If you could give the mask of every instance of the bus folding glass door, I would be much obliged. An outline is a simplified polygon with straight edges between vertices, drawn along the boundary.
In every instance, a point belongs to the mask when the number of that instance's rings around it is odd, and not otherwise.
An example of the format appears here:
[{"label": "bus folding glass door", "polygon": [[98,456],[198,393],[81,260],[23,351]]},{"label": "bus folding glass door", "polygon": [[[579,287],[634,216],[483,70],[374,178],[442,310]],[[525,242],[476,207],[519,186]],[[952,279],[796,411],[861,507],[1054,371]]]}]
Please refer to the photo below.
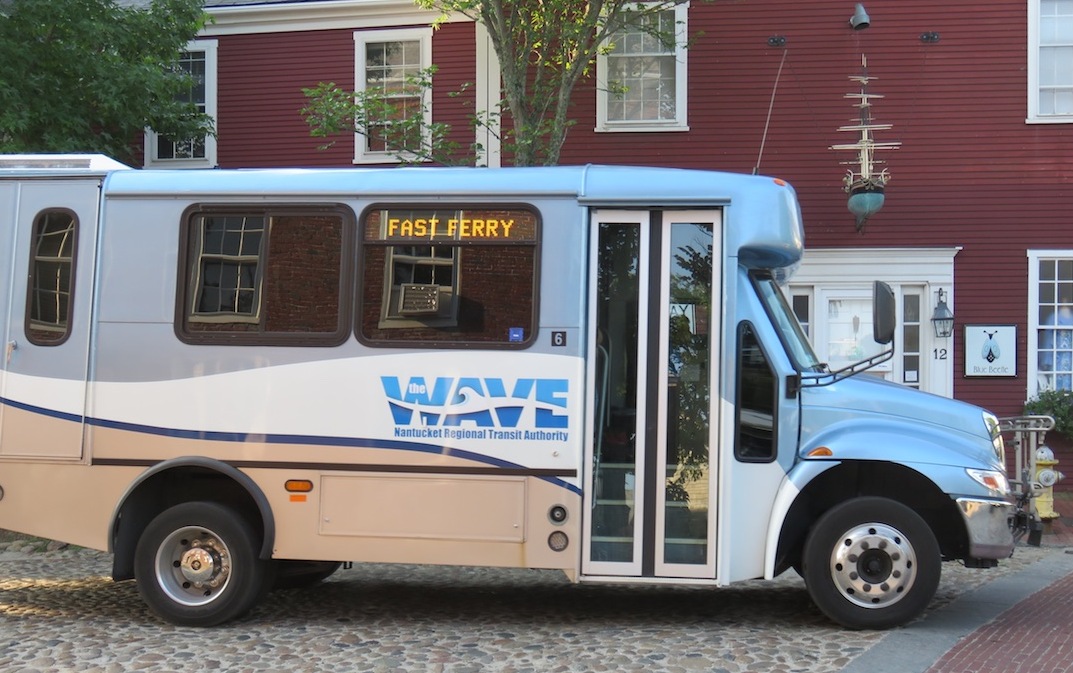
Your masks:
[{"label": "bus folding glass door", "polygon": [[589,291],[589,404],[587,422],[591,430],[587,452],[585,544],[583,570],[586,575],[714,578],[715,565],[715,453],[718,365],[721,260],[719,211],[628,211],[597,211],[592,222]]}]

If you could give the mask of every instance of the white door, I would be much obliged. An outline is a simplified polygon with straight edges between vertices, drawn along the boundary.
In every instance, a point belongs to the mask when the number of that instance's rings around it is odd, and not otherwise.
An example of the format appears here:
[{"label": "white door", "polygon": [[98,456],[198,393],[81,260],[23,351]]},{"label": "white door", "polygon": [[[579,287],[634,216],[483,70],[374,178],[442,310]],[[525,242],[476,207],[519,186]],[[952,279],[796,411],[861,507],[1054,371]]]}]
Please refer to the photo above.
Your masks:
[{"label": "white door", "polygon": [[585,537],[583,571],[586,575],[715,578],[717,427],[719,362],[721,250],[721,211],[623,211],[594,212],[591,233],[589,339],[590,348],[588,425],[592,430],[587,450]]},{"label": "white door", "polygon": [[[881,353],[889,347],[875,342],[873,336],[871,288],[836,288],[832,289],[822,289],[817,292],[818,316],[815,326],[815,346],[820,357],[826,360],[831,370],[837,370]],[[892,362],[888,360],[867,371],[871,374],[891,380]]]},{"label": "white door", "polygon": [[49,459],[80,459],[82,450],[93,269],[99,181],[74,180],[60,184],[52,181],[25,183],[19,188],[16,230],[4,255],[10,255],[10,273],[6,310],[3,393],[4,413],[0,434],[0,456]]}]

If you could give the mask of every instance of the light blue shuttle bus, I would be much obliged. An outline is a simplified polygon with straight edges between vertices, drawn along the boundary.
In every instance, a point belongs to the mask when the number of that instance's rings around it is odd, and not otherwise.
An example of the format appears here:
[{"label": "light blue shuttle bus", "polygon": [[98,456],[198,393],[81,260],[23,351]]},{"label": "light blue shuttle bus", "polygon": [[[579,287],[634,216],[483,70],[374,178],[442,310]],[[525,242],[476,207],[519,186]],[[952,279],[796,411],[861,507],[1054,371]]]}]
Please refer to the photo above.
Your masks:
[{"label": "light blue shuttle bus", "polygon": [[[110,552],[116,580],[134,579],[149,608],[172,624],[208,626],[239,618],[274,586],[310,586],[351,562],[391,562],[559,569],[578,582],[669,583],[721,586],[798,571],[818,607],[833,620],[850,628],[884,628],[906,623],[932,600],[944,560],[986,569],[1012,553],[1014,513],[997,419],[980,408],[878,381],[864,372],[877,358],[835,373],[819,362],[779,288],[803,257],[803,229],[794,189],[779,179],[704,171],[637,167],[309,169],[136,171],[101,156],[37,155],[0,157],[0,326],[5,344],[0,375],[0,527]],[[872,329],[881,342],[892,338],[894,301],[878,283]]]}]

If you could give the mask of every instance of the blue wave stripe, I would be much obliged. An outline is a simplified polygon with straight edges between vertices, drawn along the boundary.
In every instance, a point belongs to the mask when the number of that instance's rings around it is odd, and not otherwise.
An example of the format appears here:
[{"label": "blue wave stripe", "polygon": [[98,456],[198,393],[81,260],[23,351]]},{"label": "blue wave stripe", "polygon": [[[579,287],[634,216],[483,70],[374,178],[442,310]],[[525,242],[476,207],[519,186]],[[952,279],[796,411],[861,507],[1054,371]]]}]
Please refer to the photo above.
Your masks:
[{"label": "blue wave stripe", "polygon": [[32,405],[7,398],[0,397],[0,404],[21,410],[62,420],[80,423],[85,419],[81,414],[74,414]]},{"label": "blue wave stripe", "polygon": [[[203,431],[161,427],[87,417],[28,404],[0,397],[0,403],[14,408],[52,418],[103,428],[172,438],[242,443],[289,444],[399,450],[454,457],[506,469],[528,470],[525,466],[489,456],[452,447],[431,445],[394,440],[330,436]],[[539,476],[539,478],[579,495],[582,489],[557,477]]]}]

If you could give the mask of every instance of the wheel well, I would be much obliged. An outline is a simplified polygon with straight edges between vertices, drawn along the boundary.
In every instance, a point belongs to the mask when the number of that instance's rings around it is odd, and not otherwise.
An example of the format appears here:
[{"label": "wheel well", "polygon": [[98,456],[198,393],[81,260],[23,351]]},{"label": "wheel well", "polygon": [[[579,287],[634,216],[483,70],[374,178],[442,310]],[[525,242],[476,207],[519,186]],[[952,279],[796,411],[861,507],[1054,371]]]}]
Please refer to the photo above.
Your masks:
[{"label": "wheel well", "polygon": [[876,496],[888,498],[908,506],[925,520],[935,535],[944,559],[963,558],[968,552],[967,533],[956,503],[925,476],[903,465],[879,461],[850,461],[841,464],[822,473],[805,486],[792,505],[783,523],[776,560],[776,573],[791,567],[800,567],[801,554],[807,534],[816,520],[832,507],[851,498],[862,496]]},{"label": "wheel well", "polygon": [[[261,557],[268,558],[274,533],[274,525],[264,497],[251,481],[235,469],[223,464],[218,467],[212,464],[182,464],[159,469],[146,475],[126,495],[113,522],[112,538],[113,564],[112,576],[115,581],[133,578],[134,553],[139,539],[149,522],[166,509],[185,502],[202,501],[214,502],[232,508],[248,521],[260,535]],[[234,475],[238,475],[249,484],[242,484]]]}]

